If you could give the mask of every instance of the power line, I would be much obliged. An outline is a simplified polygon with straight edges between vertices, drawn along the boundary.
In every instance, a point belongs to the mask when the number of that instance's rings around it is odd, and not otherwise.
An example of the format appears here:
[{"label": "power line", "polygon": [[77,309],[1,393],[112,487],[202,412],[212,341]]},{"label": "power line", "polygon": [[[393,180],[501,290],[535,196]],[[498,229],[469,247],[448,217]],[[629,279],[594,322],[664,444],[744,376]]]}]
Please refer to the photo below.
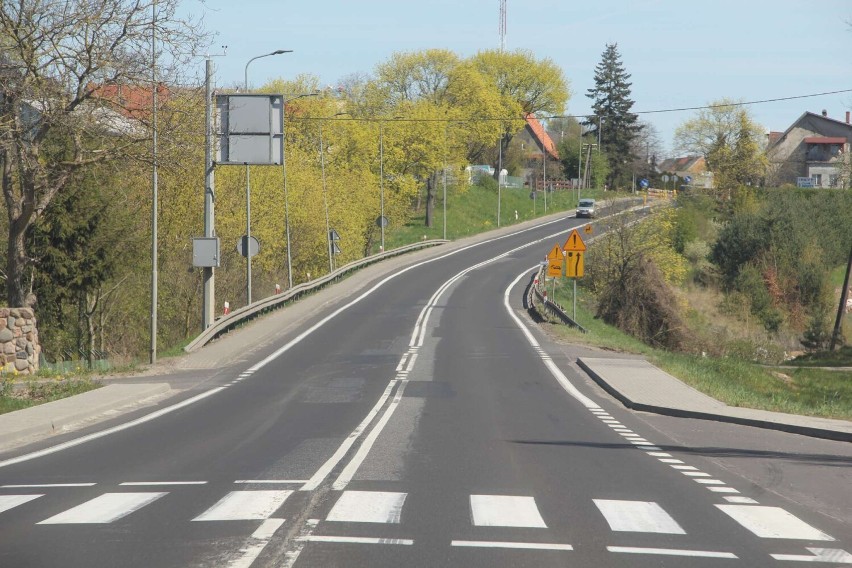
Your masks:
[{"label": "power line", "polygon": [[[631,113],[636,115],[647,114],[656,114],[722,108],[754,105],[839,94],[852,93],[852,89],[841,90],[750,101],[735,101],[730,103],[687,107],[681,107],[643,111],[638,111]],[[524,116],[509,117],[424,118],[411,118],[353,117],[333,119],[343,121],[376,122],[459,122],[482,121],[517,121],[526,120]],[[564,114],[534,117],[538,120],[546,120],[564,118],[584,119],[594,115],[584,114]],[[326,120],[321,117],[294,117],[289,120],[301,121]]]}]

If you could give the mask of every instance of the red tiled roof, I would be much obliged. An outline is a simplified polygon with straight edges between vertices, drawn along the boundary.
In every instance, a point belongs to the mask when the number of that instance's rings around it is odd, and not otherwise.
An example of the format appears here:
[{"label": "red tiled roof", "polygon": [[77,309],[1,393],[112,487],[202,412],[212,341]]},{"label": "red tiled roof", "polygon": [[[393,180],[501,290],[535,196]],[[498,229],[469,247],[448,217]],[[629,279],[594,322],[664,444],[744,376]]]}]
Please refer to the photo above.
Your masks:
[{"label": "red tiled roof", "polygon": [[845,144],[847,141],[847,139],[843,137],[806,137],[803,142],[810,144]]},{"label": "red tiled roof", "polygon": [[535,117],[532,113],[525,116],[526,122],[532,133],[539,143],[547,152],[551,158],[558,160],[559,158],[558,151],[553,141],[547,133],[542,125]]}]

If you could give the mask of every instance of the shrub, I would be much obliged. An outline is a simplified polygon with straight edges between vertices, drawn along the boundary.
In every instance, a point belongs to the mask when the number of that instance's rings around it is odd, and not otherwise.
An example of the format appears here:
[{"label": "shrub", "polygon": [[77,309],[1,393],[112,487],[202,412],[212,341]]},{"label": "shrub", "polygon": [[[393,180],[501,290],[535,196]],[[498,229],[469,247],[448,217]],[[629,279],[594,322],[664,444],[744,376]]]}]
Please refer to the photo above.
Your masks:
[{"label": "shrub", "polygon": [[641,257],[638,262],[622,274],[621,278],[610,281],[599,296],[598,307],[596,316],[650,345],[676,351],[687,351],[692,340],[679,311],[675,295],[656,265]]}]

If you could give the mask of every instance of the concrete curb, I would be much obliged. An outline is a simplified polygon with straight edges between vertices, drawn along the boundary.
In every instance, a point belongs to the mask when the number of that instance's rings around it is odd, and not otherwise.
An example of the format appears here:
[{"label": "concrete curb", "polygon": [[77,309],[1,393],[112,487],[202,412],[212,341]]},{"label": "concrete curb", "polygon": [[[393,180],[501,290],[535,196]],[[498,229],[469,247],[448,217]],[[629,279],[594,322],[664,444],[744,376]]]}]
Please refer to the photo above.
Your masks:
[{"label": "concrete curb", "polygon": [[61,432],[70,425],[95,417],[103,413],[168,392],[171,388],[166,382],[153,384],[113,384],[70,397],[0,415],[0,447],[8,448],[21,442],[37,436],[41,438]]},{"label": "concrete curb", "polygon": [[[681,408],[655,405],[634,401],[618,390],[578,357],[577,363],[589,376],[605,390],[628,408],[676,417],[709,420],[763,428],[836,441],[852,442],[852,432],[847,432],[816,426],[810,426],[780,421],[775,421],[718,412],[703,412]],[[782,413],[772,413],[782,420],[786,415]],[[748,411],[749,409],[738,408],[737,411]]]}]

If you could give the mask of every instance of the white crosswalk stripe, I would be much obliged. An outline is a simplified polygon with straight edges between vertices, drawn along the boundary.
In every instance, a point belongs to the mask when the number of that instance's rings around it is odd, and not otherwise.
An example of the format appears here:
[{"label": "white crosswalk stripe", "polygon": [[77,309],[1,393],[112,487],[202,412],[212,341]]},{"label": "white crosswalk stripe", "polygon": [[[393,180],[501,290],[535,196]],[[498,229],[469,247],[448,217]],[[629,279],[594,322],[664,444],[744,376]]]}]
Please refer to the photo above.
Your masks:
[{"label": "white crosswalk stripe", "polygon": [[613,531],[622,532],[636,532],[674,534],[686,534],[680,525],[664,510],[655,502],[593,499],[593,501],[598,508]]},{"label": "white crosswalk stripe", "polygon": [[525,496],[485,495],[470,495],[470,502],[472,521],[475,526],[525,527],[534,528],[548,528],[540,514],[533,497]]},{"label": "white crosswalk stripe", "polygon": [[403,493],[368,491],[344,491],[330,512],[327,521],[378,523],[399,523],[402,510],[407,494]]},{"label": "white crosswalk stripe", "polygon": [[43,494],[27,494],[23,495],[0,495],[0,513],[8,510],[43,496]]},{"label": "white crosswalk stripe", "polygon": [[145,492],[143,493],[107,493],[79,505],[40,522],[37,524],[104,524],[113,522],[126,516],[157,500],[167,494],[166,492]]},{"label": "white crosswalk stripe", "polygon": [[219,521],[242,520],[264,520],[270,517],[286,500],[294,492],[290,490],[277,490],[259,491],[232,491],[200,515],[191,520],[196,521]]},{"label": "white crosswalk stripe", "polygon": [[744,527],[759,537],[763,538],[830,541],[836,540],[829,535],[811,526],[785,510],[778,507],[747,505],[728,505],[719,504],[715,506],[728,515]]}]

